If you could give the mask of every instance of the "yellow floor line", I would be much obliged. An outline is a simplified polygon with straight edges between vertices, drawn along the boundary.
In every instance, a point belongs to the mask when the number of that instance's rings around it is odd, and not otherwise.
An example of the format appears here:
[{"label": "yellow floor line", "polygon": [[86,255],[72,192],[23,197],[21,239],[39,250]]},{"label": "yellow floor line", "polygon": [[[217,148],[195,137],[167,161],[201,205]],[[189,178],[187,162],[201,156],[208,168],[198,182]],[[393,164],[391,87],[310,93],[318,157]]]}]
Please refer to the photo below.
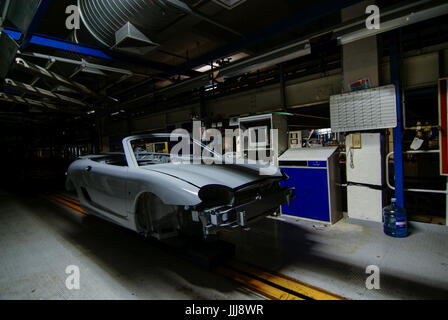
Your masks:
[{"label": "yellow floor line", "polygon": [[59,203],[69,207],[74,210],[85,215],[88,215],[88,213],[78,206],[75,205],[69,202],[52,195],[48,197],[52,198],[51,199]]},{"label": "yellow floor line", "polygon": [[300,281],[287,276],[268,272],[232,261],[227,263],[227,264],[233,268],[254,276],[265,280],[290,290],[296,292],[301,295],[308,297],[315,300],[347,300],[346,298],[316,287],[310,285]]},{"label": "yellow floor line", "polygon": [[58,194],[54,195],[55,197],[60,198],[71,203],[75,205],[80,205],[80,201],[78,201],[78,200],[67,196],[63,194]]},{"label": "yellow floor line", "polygon": [[249,277],[245,275],[229,269],[221,267],[217,267],[214,271],[229,278],[241,284],[248,289],[260,294],[270,299],[275,300],[305,300],[301,298],[288,293],[274,287],[268,285],[258,280]]}]

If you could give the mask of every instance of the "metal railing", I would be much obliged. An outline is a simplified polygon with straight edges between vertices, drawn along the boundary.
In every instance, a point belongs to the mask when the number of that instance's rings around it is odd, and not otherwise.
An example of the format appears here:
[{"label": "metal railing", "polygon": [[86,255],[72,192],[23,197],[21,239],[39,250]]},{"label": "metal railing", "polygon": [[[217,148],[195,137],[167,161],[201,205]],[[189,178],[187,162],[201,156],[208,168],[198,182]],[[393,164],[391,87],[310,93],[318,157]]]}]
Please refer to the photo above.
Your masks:
[{"label": "metal railing", "polygon": [[[414,192],[431,193],[444,194],[448,195],[448,189],[444,190],[419,189],[404,189],[404,191],[410,192]],[[395,187],[390,184],[389,177],[389,161],[390,157],[394,154],[394,152],[390,152],[386,157],[386,180],[387,184],[390,189],[395,190]],[[405,151],[402,153],[409,154],[425,154],[436,153],[440,153],[440,150],[433,150],[423,151],[418,150],[414,151]]]}]

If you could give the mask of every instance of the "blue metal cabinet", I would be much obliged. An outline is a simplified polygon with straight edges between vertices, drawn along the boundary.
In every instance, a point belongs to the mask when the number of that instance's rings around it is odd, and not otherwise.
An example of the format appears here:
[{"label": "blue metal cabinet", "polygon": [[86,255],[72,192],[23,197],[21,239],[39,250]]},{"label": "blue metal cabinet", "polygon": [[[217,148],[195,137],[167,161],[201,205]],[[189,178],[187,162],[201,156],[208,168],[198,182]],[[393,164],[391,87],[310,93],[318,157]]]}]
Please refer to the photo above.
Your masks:
[{"label": "blue metal cabinet", "polygon": [[279,163],[281,170],[289,176],[289,180],[282,182],[282,185],[296,188],[296,198],[291,200],[290,206],[286,204],[282,206],[282,214],[302,218],[320,221],[327,223],[336,223],[342,216],[342,210],[340,210],[340,193],[338,183],[337,148],[314,148],[312,149],[295,149],[286,151],[279,159]]},{"label": "blue metal cabinet", "polygon": [[289,207],[287,204],[282,207],[282,213],[289,215],[306,218],[330,222],[329,209],[327,171],[326,169],[294,168],[287,168],[285,167],[281,169],[291,178],[287,181],[282,183],[286,186],[296,188],[296,198],[292,200]]}]

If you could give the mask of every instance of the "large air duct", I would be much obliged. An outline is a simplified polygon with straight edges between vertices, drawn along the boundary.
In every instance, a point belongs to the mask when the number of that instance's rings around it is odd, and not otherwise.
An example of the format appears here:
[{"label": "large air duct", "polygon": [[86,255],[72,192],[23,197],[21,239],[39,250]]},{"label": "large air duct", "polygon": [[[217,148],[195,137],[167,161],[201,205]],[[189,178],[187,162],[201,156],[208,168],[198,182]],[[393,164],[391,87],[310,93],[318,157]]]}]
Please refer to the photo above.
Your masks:
[{"label": "large air duct", "polygon": [[173,22],[186,12],[168,4],[169,1],[161,0],[78,0],[78,5],[80,12],[81,18],[85,27],[95,39],[106,47],[124,51],[128,51],[140,54],[145,54],[158,46],[149,39]]}]

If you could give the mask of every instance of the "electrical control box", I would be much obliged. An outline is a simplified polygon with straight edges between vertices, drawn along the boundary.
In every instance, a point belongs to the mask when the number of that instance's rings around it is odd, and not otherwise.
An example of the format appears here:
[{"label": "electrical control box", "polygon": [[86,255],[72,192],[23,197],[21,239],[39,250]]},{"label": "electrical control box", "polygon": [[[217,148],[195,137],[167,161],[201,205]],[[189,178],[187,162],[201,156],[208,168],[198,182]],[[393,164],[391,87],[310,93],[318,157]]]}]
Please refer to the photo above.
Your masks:
[{"label": "electrical control box", "polygon": [[302,148],[302,131],[292,131],[290,132],[289,133],[289,148]]}]

